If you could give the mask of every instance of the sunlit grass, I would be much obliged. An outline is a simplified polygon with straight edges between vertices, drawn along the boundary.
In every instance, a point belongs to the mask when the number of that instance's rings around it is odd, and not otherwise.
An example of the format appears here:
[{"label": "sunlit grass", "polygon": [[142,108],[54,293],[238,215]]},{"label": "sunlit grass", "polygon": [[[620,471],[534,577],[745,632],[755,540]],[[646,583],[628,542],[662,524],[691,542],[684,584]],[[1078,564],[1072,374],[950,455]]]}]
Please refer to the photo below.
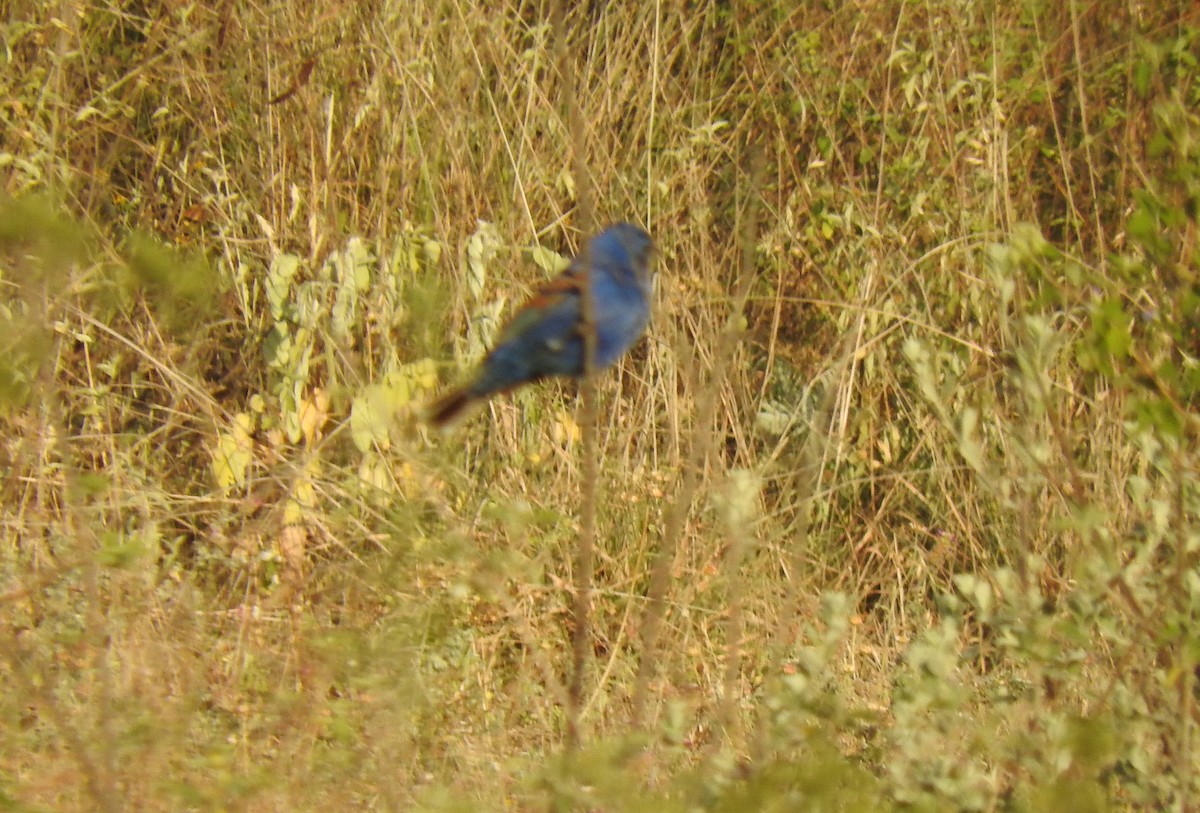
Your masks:
[{"label": "sunlit grass", "polygon": [[[0,571],[0,800],[25,810],[590,809],[1186,809],[1195,804],[1195,383],[1196,34],[1186,6],[922,4],[601,4],[570,9],[566,21],[582,135],[572,132],[549,8],[459,2],[334,6],[19,6],[3,25],[0,385],[4,477]],[[645,225],[658,243],[656,303],[651,332],[598,387],[595,574],[577,750],[569,751],[573,566],[586,483],[577,387],[553,381],[499,399],[451,435],[424,428],[419,408],[477,358],[511,309],[599,224],[628,219]],[[590,213],[581,213],[577,152],[589,170]]]}]

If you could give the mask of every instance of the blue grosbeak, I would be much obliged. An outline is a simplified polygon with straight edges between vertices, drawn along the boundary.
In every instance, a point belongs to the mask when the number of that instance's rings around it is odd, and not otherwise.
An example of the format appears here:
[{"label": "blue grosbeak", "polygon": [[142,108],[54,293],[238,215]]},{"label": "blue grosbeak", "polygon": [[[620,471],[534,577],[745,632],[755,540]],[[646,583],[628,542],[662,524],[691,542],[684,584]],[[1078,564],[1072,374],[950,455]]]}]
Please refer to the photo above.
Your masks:
[{"label": "blue grosbeak", "polygon": [[591,239],[586,255],[578,255],[561,275],[546,282],[511,319],[501,332],[494,347],[466,383],[437,399],[428,409],[430,423],[440,427],[452,423],[471,407],[494,395],[547,377],[560,376],[580,378],[583,374],[585,345],[581,329],[584,276],[590,273],[595,333],[594,370],[608,368],[641,336],[649,320],[651,283],[648,264],[653,243],[646,231],[627,223],[617,223]]}]

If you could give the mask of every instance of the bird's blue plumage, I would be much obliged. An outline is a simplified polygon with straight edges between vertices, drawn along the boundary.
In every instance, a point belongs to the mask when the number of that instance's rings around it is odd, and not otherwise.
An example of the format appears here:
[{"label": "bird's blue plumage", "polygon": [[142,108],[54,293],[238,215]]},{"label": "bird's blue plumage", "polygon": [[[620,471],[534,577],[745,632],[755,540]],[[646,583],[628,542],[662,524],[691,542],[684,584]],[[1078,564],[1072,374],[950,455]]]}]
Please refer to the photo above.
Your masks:
[{"label": "bird's blue plumage", "polygon": [[501,332],[495,346],[466,384],[439,399],[430,409],[430,421],[436,425],[448,424],[474,403],[529,382],[552,376],[582,377],[585,345],[582,330],[582,298],[585,276],[590,272],[592,304],[596,338],[594,368],[598,371],[613,365],[644,332],[650,315],[650,285],[649,262],[653,244],[647,232],[628,223],[618,223],[597,234],[561,275],[548,281],[513,317]]}]

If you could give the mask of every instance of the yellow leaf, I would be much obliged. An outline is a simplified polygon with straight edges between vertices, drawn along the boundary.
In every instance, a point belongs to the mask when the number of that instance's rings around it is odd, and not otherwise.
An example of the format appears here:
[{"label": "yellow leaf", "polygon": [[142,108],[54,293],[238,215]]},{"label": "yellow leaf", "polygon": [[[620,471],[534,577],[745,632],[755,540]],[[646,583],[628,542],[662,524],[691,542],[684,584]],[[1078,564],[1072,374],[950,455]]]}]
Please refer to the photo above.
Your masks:
[{"label": "yellow leaf", "polygon": [[320,388],[314,391],[311,398],[302,398],[298,404],[298,419],[301,433],[306,441],[311,444],[320,439],[322,435],[321,431],[328,419],[329,397],[324,389]]},{"label": "yellow leaf", "polygon": [[552,425],[551,434],[553,441],[559,445],[568,445],[579,441],[581,437],[581,429],[571,415],[564,411],[560,411],[555,421]]},{"label": "yellow leaf", "polygon": [[424,243],[422,247],[425,258],[430,265],[436,265],[440,259],[443,250],[443,246],[439,241],[432,239],[427,239]]},{"label": "yellow leaf", "polygon": [[245,413],[240,413],[235,416],[232,426],[227,431],[219,433],[212,456],[211,468],[218,487],[227,492],[235,488],[245,487],[247,471],[253,460],[253,440],[251,434],[253,426],[251,417]]}]

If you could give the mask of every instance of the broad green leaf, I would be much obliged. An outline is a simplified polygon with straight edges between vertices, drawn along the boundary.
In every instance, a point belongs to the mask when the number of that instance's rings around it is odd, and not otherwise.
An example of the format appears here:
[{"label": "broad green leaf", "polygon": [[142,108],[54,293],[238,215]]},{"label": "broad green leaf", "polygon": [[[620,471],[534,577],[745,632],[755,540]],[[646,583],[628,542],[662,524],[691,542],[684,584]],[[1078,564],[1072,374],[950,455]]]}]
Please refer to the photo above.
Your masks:
[{"label": "broad green leaf", "polygon": [[354,399],[351,406],[350,429],[353,442],[360,452],[366,453],[376,446],[385,447],[389,441],[388,422],[389,418],[381,385],[370,385],[362,395]]},{"label": "broad green leaf", "polygon": [[529,250],[529,255],[534,264],[551,275],[557,275],[566,269],[570,264],[570,260],[555,252],[542,246],[537,246]]},{"label": "broad green leaf", "polygon": [[285,308],[290,296],[291,286],[300,266],[300,259],[296,255],[288,254],[279,254],[273,258],[267,277],[266,291],[272,316],[277,322],[283,319]]}]

